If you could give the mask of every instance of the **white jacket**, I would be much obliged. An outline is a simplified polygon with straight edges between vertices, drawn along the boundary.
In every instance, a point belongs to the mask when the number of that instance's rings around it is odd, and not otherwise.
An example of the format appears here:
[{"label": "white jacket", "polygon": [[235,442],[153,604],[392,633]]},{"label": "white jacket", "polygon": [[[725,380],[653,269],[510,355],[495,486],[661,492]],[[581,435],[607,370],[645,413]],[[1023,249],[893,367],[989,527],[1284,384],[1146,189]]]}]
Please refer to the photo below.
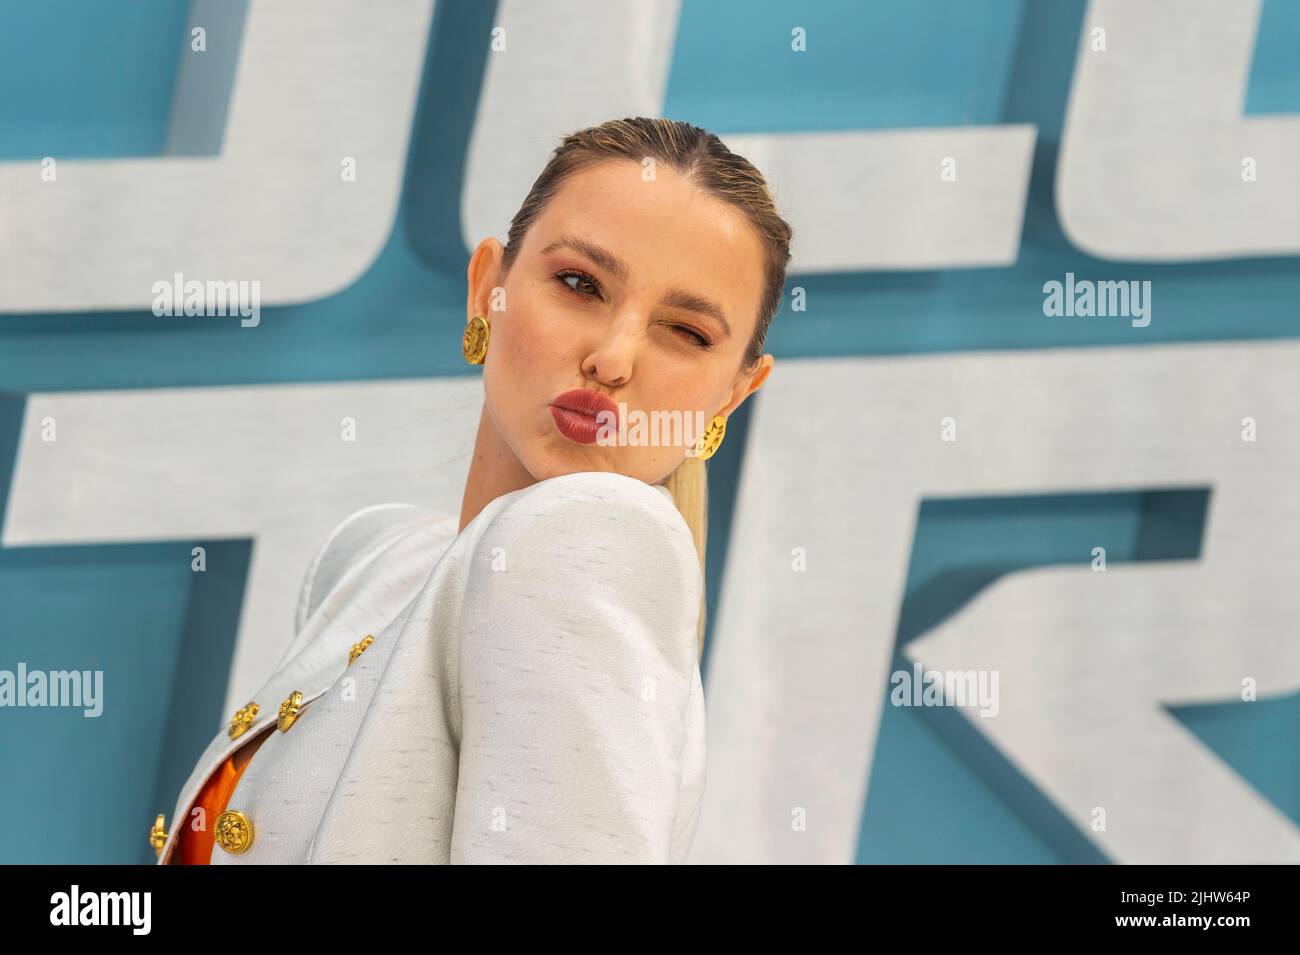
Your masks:
[{"label": "white jacket", "polygon": [[[458,519],[403,504],[377,505],[353,514],[333,532],[306,575],[298,607],[296,639],[254,700],[260,708],[253,726],[234,740],[224,727],[203,753],[177,800],[159,862],[166,863],[200,787],[229,754],[276,720],[281,702],[297,689],[306,703],[294,725],[272,733],[249,762],[227,806],[252,819],[254,843],[239,855],[214,846],[211,863],[681,863],[696,829],[705,776],[705,711],[697,653],[696,627],[702,577],[692,537],[665,488],[611,472],[580,472],[539,482],[493,500],[459,535]],[[376,639],[350,666],[349,649],[369,633]]]}]

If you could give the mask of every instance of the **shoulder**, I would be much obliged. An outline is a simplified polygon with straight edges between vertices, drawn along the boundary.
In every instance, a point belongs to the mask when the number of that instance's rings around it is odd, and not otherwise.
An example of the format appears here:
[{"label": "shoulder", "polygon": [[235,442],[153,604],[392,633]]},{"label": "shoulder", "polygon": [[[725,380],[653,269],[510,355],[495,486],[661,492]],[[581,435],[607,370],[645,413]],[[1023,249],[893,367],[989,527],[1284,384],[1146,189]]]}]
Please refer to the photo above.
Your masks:
[{"label": "shoulder", "polygon": [[298,599],[295,630],[300,629],[324,596],[329,593],[349,569],[367,560],[407,534],[422,528],[440,527],[453,518],[434,511],[407,503],[383,503],[362,508],[350,514],[336,525],[317,550],[304,577]]},{"label": "shoulder", "polygon": [[683,688],[698,659],[697,629],[704,576],[691,532],[666,490],[617,473],[579,472],[539,482],[515,493],[489,519],[472,547],[463,600],[461,645],[467,673],[493,659],[511,659],[523,650],[538,656],[537,673],[561,660],[580,661],[584,668],[630,667],[629,672],[660,672]]},{"label": "shoulder", "polygon": [[691,532],[666,490],[621,474],[605,472],[578,472],[538,482],[516,493],[492,516],[474,544],[470,588],[497,592],[507,584],[535,596],[539,605],[557,600],[604,595],[624,606],[641,599],[660,604],[655,612],[683,613],[693,621],[703,586],[702,570]]},{"label": "shoulder", "polygon": [[558,546],[567,540],[587,545],[615,544],[626,550],[632,542],[641,544],[661,555],[666,552],[689,567],[699,564],[690,530],[665,489],[619,473],[582,471],[544,480],[517,492],[494,516],[485,530],[484,539],[500,540],[526,533],[531,537],[549,533]]},{"label": "shoulder", "polygon": [[560,512],[571,515],[581,511],[593,519],[602,514],[655,523],[671,525],[679,523],[685,531],[685,523],[665,489],[616,472],[580,471],[540,481],[513,494],[499,516],[509,515],[514,520]]}]

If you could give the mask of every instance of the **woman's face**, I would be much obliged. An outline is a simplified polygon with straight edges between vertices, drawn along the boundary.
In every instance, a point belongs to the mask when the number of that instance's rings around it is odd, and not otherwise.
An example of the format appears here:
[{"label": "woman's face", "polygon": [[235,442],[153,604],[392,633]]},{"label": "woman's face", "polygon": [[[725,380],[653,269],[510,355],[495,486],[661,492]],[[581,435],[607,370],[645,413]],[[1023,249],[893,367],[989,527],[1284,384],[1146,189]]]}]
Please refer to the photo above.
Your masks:
[{"label": "woman's face", "polygon": [[[578,471],[610,471],[658,484],[675,468],[715,414],[729,415],[768,376],[773,359],[765,354],[753,370],[739,367],[755,326],[764,277],[761,241],[741,213],[661,165],[650,182],[643,179],[640,163],[616,158],[571,175],[531,227],[507,276],[501,273],[502,246],[494,237],[482,241],[469,265],[469,315],[485,315],[491,326],[484,373],[487,412],[501,439],[537,481]],[[616,405],[623,426],[552,405],[563,394],[576,388],[602,393]],[[602,424],[609,425],[593,443],[591,434]]]}]

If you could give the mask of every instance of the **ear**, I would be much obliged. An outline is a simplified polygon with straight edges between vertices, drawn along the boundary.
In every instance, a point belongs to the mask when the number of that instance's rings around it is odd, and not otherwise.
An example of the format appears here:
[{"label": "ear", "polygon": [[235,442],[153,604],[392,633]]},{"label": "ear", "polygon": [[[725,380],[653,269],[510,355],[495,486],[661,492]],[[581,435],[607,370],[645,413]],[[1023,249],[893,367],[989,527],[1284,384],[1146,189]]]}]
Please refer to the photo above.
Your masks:
[{"label": "ear", "polygon": [[489,236],[479,243],[470,258],[467,269],[467,322],[476,315],[483,315],[491,321],[489,312],[493,289],[500,283],[500,265],[504,251],[500,243],[495,237]]},{"label": "ear", "polygon": [[718,413],[724,416],[728,416],[751,394],[760,388],[770,373],[774,365],[774,357],[770,354],[764,354],[760,358],[754,369],[740,375],[732,389],[729,401]]}]

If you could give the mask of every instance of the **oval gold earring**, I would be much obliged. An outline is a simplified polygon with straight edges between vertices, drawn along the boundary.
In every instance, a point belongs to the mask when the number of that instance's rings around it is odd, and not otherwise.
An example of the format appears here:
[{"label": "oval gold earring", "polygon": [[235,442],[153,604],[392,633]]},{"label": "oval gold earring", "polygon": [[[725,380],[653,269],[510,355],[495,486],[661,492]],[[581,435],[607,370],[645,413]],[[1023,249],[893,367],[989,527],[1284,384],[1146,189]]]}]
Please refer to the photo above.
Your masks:
[{"label": "oval gold earring", "polygon": [[467,323],[462,342],[463,353],[467,363],[474,365],[483,363],[487,352],[490,329],[489,324],[483,316],[476,315]]},{"label": "oval gold earring", "polygon": [[704,433],[694,447],[694,456],[701,460],[706,460],[713,456],[722,442],[726,428],[726,417],[719,415],[715,415]]}]

